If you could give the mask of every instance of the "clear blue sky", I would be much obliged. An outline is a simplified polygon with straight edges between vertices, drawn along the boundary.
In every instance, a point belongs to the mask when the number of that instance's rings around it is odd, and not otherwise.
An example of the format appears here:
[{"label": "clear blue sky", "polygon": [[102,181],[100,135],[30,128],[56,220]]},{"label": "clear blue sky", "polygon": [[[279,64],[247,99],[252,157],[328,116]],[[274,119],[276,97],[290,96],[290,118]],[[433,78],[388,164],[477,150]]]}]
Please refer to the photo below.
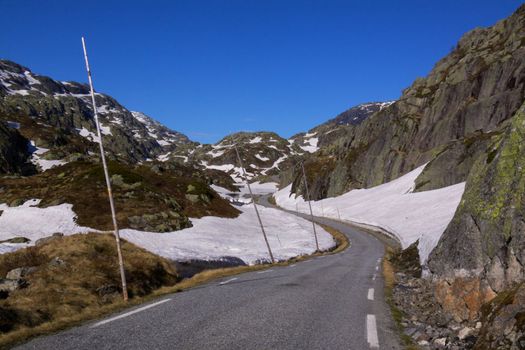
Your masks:
[{"label": "clear blue sky", "polygon": [[463,33],[477,26],[488,26],[511,14],[523,1],[507,0],[440,0],[294,1],[290,0],[144,1],[78,1],[0,0],[2,27],[0,34],[0,57],[25,65],[35,72],[61,80],[86,81],[79,36],[86,35],[97,90],[111,95],[129,109],[142,111],[199,142],[215,142],[230,131],[247,130],[273,130],[286,137],[312,127],[361,102],[397,99],[416,77],[426,75],[438,59],[447,54]]}]

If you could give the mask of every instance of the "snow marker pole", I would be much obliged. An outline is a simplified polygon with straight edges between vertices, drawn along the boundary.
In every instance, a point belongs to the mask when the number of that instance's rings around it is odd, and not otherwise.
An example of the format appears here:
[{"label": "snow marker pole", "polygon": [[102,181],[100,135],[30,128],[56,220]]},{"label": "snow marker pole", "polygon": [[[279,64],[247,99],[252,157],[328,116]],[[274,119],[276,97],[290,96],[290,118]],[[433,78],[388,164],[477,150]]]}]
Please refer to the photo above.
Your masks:
[{"label": "snow marker pole", "polygon": [[82,43],[86,67],[91,94],[95,122],[97,130],[98,140],[105,178],[106,182],[114,230],[114,234],[116,241],[119,266],[122,284],[123,301],[128,301],[128,295],[126,279],[122,255],[119,231],[117,223],[114,203],[110,180],[105,156],[97,110],[94,90],[87,52],[84,36],[82,38]]},{"label": "snow marker pole", "polygon": [[319,247],[317,235],[314,218],[313,214],[312,209],[307,179],[304,167],[304,163],[302,161],[301,163],[302,171],[305,184],[306,194],[309,206],[309,207],[313,229],[315,240],[316,247],[316,251],[319,251]]},{"label": "snow marker pole", "polygon": [[258,220],[260,226],[263,234],[270,257],[272,263],[276,263],[275,262],[273,255],[263,224],[252,192],[251,187],[247,178],[245,168],[244,168],[236,143],[234,146],[235,150],[239,163],[240,166],[242,170],[245,181],[249,190],[250,195],[252,199],[252,201]]},{"label": "snow marker pole", "polygon": [[340,213],[338,208],[337,207],[337,211],[339,222],[341,219]]}]

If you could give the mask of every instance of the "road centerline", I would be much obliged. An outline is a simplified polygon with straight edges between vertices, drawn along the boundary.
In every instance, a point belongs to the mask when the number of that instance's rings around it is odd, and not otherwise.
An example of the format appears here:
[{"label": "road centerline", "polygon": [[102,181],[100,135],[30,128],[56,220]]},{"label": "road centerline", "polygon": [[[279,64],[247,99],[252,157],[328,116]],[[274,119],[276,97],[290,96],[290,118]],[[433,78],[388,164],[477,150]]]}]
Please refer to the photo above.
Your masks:
[{"label": "road centerline", "polygon": [[369,314],[368,313],[366,322],[367,328],[367,341],[369,344],[370,348],[373,348],[378,349],[379,347],[379,343],[377,331],[376,319],[375,315],[371,315]]},{"label": "road centerline", "polygon": [[368,291],[368,297],[367,295],[368,300],[374,300],[374,288],[370,288]]}]

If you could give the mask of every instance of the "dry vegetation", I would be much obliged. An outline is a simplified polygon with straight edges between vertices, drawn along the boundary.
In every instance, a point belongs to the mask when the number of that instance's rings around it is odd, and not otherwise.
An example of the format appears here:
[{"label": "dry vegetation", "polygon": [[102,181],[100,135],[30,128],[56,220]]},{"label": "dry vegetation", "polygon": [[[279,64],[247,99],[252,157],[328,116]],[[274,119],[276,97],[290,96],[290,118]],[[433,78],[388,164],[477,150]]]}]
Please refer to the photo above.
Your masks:
[{"label": "dry vegetation", "polygon": [[[58,238],[43,245],[24,249],[11,253],[0,255],[0,274],[2,278],[11,268],[36,266],[36,270],[24,278],[28,283],[27,287],[11,292],[6,298],[0,301],[0,333],[5,333],[0,338],[0,345],[18,338],[51,329],[55,329],[72,322],[96,316],[124,303],[121,300],[120,277],[116,260],[115,240],[111,234],[86,234]],[[174,285],[178,280],[177,273],[170,262],[123,240],[123,251],[130,297],[140,299],[162,286]]]}]

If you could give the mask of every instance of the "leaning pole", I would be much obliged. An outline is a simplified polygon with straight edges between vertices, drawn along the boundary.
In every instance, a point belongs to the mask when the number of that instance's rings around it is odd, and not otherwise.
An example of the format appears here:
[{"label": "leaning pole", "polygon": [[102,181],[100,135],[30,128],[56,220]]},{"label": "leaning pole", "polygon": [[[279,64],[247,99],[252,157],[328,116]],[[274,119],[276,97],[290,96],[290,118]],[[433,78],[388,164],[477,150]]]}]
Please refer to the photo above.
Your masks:
[{"label": "leaning pole", "polygon": [[304,167],[304,163],[301,162],[301,167],[302,169],[305,186],[307,199],[309,205],[309,209],[311,218],[311,221],[313,226],[314,238],[315,236],[316,251],[319,251],[319,247],[318,240],[315,223],[312,209],[310,196],[309,192],[308,183]]},{"label": "leaning pole", "polygon": [[238,160],[240,166],[242,170],[244,179],[247,185],[252,201],[261,230],[263,234],[264,238],[269,254],[272,263],[274,263],[275,262],[273,254],[263,225],[252,191],[250,184],[246,175],[246,172],[241,159],[238,149],[236,145],[234,145],[234,147]]},{"label": "leaning pole", "polygon": [[114,230],[114,235],[116,240],[118,259],[122,285],[123,300],[128,301],[128,295],[126,279],[124,267],[119,233],[113,197],[109,175],[105,156],[97,110],[94,90],[85,41],[84,37],[82,37],[82,43],[86,67],[90,89],[93,109],[98,138],[100,152],[107,188]]}]

